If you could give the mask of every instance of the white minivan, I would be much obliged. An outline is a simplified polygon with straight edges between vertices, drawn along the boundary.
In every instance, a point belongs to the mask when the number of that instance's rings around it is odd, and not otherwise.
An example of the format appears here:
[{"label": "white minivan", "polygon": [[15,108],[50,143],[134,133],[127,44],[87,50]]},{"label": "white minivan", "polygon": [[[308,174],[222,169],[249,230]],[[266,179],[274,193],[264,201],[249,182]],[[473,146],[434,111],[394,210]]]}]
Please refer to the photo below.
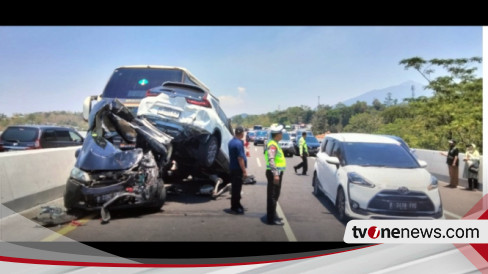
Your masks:
[{"label": "white minivan", "polygon": [[314,194],[318,195],[324,193],[336,206],[339,220],[345,220],[349,218],[366,219],[437,219],[444,218],[441,199],[438,188],[438,180],[425,169],[427,165],[424,161],[418,160],[395,139],[385,136],[355,133],[338,133],[336,134],[328,134],[323,140],[316,158],[313,180]]}]

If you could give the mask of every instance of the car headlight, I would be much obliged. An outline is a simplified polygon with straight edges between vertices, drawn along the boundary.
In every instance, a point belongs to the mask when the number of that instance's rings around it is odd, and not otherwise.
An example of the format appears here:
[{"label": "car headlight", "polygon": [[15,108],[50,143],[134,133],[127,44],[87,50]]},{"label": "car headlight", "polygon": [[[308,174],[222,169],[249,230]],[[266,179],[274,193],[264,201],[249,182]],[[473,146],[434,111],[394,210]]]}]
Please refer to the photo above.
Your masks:
[{"label": "car headlight", "polygon": [[365,179],[355,172],[350,172],[347,174],[348,178],[348,183],[350,183],[366,187],[373,188],[376,186]]},{"label": "car headlight", "polygon": [[90,182],[91,180],[91,176],[86,172],[76,167],[75,167],[71,170],[70,177],[81,182]]},{"label": "car headlight", "polygon": [[428,187],[428,190],[432,190],[438,188],[438,180],[435,176],[431,175],[431,179],[430,184]]}]

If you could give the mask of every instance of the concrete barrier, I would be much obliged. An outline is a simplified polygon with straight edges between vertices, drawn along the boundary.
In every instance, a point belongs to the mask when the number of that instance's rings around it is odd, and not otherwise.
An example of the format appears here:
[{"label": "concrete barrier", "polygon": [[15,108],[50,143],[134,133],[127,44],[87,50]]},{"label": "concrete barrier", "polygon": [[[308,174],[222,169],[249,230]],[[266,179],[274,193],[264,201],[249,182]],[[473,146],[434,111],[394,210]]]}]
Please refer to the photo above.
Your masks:
[{"label": "concrete barrier", "polygon": [[80,146],[75,147],[57,148],[26,151],[6,152],[0,153],[0,202],[14,211],[18,212],[52,200],[61,197],[64,191],[66,181],[75,162],[75,152]]},{"label": "concrete barrier", "polygon": [[[419,149],[416,149],[415,152],[419,160],[425,160],[428,164],[427,170],[441,180],[449,182],[449,175],[448,168],[446,162],[446,156],[441,155],[439,151]],[[466,162],[463,161],[465,157],[465,153],[459,153],[459,173],[460,185],[467,186],[467,179],[463,178],[463,174]],[[483,175],[482,171],[483,165],[483,161],[482,156],[480,160],[480,165],[478,177],[479,185],[479,189],[482,189]]]}]

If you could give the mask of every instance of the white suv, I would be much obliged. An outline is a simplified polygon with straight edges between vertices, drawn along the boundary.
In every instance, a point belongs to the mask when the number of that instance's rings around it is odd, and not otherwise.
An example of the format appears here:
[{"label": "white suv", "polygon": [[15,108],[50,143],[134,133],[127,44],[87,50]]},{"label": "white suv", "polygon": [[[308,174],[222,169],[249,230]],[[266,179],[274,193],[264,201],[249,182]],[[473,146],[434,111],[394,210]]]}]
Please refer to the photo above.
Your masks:
[{"label": "white suv", "polygon": [[233,137],[230,121],[219,105],[219,100],[208,91],[199,86],[175,82],[166,82],[162,85],[148,90],[146,94],[148,97],[144,98],[139,105],[137,115],[145,118],[152,122],[157,128],[173,137],[173,158],[178,164],[179,170],[185,172],[182,176],[185,177],[190,174],[195,175],[196,172],[201,172],[220,175],[225,178],[229,173],[229,160],[228,143]]},{"label": "white suv", "polygon": [[424,168],[428,165],[423,161],[417,161],[415,157],[397,141],[389,137],[376,135],[353,133],[342,133],[340,134],[328,134],[322,142],[319,153],[317,154],[313,179],[314,193],[318,195],[323,192],[336,206],[338,213],[338,218],[344,222],[348,217],[362,219],[435,219],[444,218],[441,200],[438,188],[438,180]]}]

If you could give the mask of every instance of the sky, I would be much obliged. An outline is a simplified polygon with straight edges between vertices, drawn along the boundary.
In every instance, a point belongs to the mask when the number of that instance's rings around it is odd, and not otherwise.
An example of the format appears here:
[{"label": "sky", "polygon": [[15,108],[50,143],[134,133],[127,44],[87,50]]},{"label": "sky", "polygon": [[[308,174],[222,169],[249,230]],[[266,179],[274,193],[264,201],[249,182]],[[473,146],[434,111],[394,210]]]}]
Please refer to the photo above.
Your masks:
[{"label": "sky", "polygon": [[84,97],[101,94],[114,69],[120,66],[146,64],[184,67],[209,87],[213,94],[219,98],[223,109],[229,117],[242,113],[259,114],[295,106],[305,105],[313,108],[317,106],[319,95],[321,104],[333,105],[371,90],[389,87],[410,80],[425,84],[425,80],[415,70],[405,70],[399,63],[402,59],[418,56],[425,59],[438,58],[459,58],[482,56],[482,26],[397,27],[385,26],[357,27],[305,26],[231,27],[185,27],[153,26],[84,27],[78,26],[12,27],[0,26],[0,113],[6,114],[64,110],[81,112]]}]

